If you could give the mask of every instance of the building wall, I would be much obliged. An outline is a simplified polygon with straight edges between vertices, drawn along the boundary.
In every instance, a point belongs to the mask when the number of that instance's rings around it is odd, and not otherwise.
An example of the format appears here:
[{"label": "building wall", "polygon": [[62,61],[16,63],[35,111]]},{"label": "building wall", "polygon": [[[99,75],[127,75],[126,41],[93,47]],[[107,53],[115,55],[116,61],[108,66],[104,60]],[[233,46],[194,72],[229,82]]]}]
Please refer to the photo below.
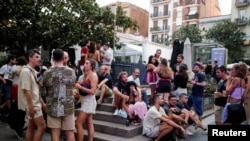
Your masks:
[{"label": "building wall", "polygon": [[[219,5],[218,0],[204,0],[206,1],[200,0],[178,0],[174,2],[173,7],[174,10],[172,11],[174,12],[173,17],[173,23],[172,30],[173,32],[180,28],[181,26],[192,25],[199,27],[199,20],[200,18],[204,18],[216,16],[219,16],[221,13]],[[191,11],[196,11],[195,14],[190,14]],[[195,9],[197,10],[192,10]],[[181,13],[181,17],[180,15]]]},{"label": "building wall", "polygon": [[[149,11],[149,17],[150,15],[149,22],[149,34],[148,39],[150,42],[153,41],[153,36],[157,36],[158,40],[158,41],[162,42],[163,45],[164,43],[163,38],[171,37],[172,33],[173,13],[173,0],[164,0],[156,4],[152,3],[156,0],[149,0],[150,4]],[[159,16],[157,17],[151,16],[158,13],[160,15],[163,13],[164,13],[164,4],[166,7],[166,5],[168,6],[167,11],[168,14],[166,16]],[[159,27],[159,30],[157,31],[151,31],[152,28],[156,28],[154,27]],[[164,27],[164,21],[167,21],[166,25],[168,26],[166,28],[162,28]],[[155,12],[154,8],[158,8],[158,12]],[[157,23],[156,25],[153,23]]]},{"label": "building wall", "polygon": [[144,9],[130,3],[126,2],[119,2],[115,3],[112,3],[106,6],[110,7],[114,6],[118,6],[122,7],[124,12],[125,12],[126,16],[130,17],[130,18],[138,23],[139,27],[139,29],[138,30],[128,29],[125,31],[124,32],[122,28],[118,28],[118,33],[119,31],[122,32],[132,34],[141,35],[145,37],[149,36],[148,35],[148,28],[149,16],[148,11]]},{"label": "building wall", "polygon": [[[138,32],[143,36],[146,37],[148,36],[148,28],[149,22],[148,24],[149,19],[148,21],[149,17],[149,13],[146,10],[139,8],[138,7],[133,5],[132,7],[131,5],[129,16],[131,19],[136,20],[139,26]],[[131,34],[136,34],[137,31],[130,31]]]},{"label": "building wall", "polygon": [[221,15],[221,11],[219,5],[218,0],[205,0],[205,3],[200,0],[200,5],[199,10],[200,18],[204,18],[208,17],[217,16]]},{"label": "building wall", "polygon": [[249,3],[239,3],[239,0],[232,0],[231,15],[231,20],[232,22],[236,22],[241,30],[246,33],[245,39],[246,39],[244,47],[245,52],[246,50],[245,58],[249,60],[250,58],[250,5],[249,1],[245,1]]}]

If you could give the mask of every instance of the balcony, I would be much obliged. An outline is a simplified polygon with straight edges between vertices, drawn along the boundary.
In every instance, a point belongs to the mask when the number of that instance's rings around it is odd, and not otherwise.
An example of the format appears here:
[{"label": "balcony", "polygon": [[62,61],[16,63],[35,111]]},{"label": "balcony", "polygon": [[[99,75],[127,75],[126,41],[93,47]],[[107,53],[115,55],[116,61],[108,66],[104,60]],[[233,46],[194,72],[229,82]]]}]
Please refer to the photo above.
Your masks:
[{"label": "balcony", "polygon": [[239,26],[246,26],[249,22],[250,24],[249,20],[250,21],[247,17],[243,17],[241,18],[236,18],[235,21],[238,25]]},{"label": "balcony", "polygon": [[165,11],[163,12],[155,13],[151,14],[151,17],[152,19],[161,18],[169,17],[170,15],[170,11]]},{"label": "balcony", "polygon": [[237,8],[244,7],[249,5],[249,0],[236,0],[235,5]]},{"label": "balcony", "polygon": [[164,29],[163,25],[162,27],[157,26],[155,27],[151,27],[150,30],[152,32],[168,32],[170,30],[170,26],[168,24],[167,27]]},{"label": "balcony", "polygon": [[169,3],[171,1],[169,0],[151,0],[151,4],[154,5],[166,3]]},{"label": "balcony", "polygon": [[199,15],[197,14],[193,14],[195,15],[186,15],[186,20],[191,20],[200,18],[199,17]]}]

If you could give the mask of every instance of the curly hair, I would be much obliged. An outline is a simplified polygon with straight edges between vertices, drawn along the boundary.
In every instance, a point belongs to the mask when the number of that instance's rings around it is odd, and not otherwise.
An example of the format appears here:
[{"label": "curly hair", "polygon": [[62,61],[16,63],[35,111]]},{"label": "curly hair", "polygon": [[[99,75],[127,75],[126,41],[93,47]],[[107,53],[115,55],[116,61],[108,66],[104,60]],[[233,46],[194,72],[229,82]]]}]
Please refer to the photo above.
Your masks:
[{"label": "curly hair", "polygon": [[127,75],[128,77],[128,73],[124,71],[123,71],[119,73],[118,76],[118,80],[121,80],[124,75]]},{"label": "curly hair", "polygon": [[248,68],[247,64],[243,63],[238,63],[234,65],[233,68],[237,71],[236,76],[241,78],[244,79],[245,79],[245,78],[247,74]]}]

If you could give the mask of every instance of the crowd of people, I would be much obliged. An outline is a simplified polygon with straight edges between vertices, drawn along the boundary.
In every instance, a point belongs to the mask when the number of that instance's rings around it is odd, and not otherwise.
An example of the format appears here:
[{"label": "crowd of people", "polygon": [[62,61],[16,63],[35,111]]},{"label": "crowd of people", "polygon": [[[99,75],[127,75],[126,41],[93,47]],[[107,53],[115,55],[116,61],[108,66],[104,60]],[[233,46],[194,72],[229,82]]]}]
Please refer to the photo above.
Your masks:
[{"label": "crowd of people", "polygon": [[[7,64],[3,65],[0,70],[0,80],[2,84],[3,101],[0,106],[0,110],[6,109],[9,119],[9,125],[15,132],[19,139],[24,138],[24,128],[26,133],[25,137],[27,141],[40,140],[47,126],[51,131],[51,140],[59,140],[62,132],[66,136],[68,141],[84,140],[84,134],[83,125],[87,124],[88,140],[93,141],[94,137],[94,133],[93,114],[95,114],[97,105],[102,105],[105,96],[114,96],[113,104],[115,108],[114,115],[126,118],[129,124],[138,125],[142,124],[143,128],[143,135],[158,141],[166,137],[173,140],[194,134],[186,128],[191,125],[201,129],[203,134],[207,134],[207,127],[202,124],[204,87],[206,83],[217,82],[217,88],[215,92],[215,123],[219,125],[226,124],[241,124],[233,117],[229,116],[227,109],[228,105],[243,101],[247,115],[246,120],[250,117],[248,104],[249,100],[250,82],[247,76],[248,69],[244,63],[236,64],[228,73],[226,67],[217,65],[217,60],[213,66],[210,61],[207,65],[203,65],[199,60],[193,64],[191,72],[185,63],[183,63],[184,57],[181,53],[176,58],[177,63],[171,68],[168,64],[168,60],[161,57],[161,50],[157,49],[154,55],[149,56],[148,61],[145,67],[145,80],[150,88],[150,94],[147,94],[146,88],[141,85],[140,74],[140,69],[134,68],[132,74],[123,71],[118,74],[118,82],[114,83],[111,76],[111,65],[113,58],[113,53],[108,44],[101,44],[90,41],[86,41],[83,45],[81,51],[81,59],[77,68],[69,64],[70,57],[67,52],[60,49],[54,49],[52,53],[52,63],[45,64],[41,68],[41,56],[39,52],[35,50],[30,50],[26,52],[24,56],[16,58],[12,56],[8,57]],[[80,102],[80,110],[75,120],[75,103]],[[187,85],[189,82],[192,86],[191,93],[188,94]],[[75,138],[74,130],[77,133]]]}]

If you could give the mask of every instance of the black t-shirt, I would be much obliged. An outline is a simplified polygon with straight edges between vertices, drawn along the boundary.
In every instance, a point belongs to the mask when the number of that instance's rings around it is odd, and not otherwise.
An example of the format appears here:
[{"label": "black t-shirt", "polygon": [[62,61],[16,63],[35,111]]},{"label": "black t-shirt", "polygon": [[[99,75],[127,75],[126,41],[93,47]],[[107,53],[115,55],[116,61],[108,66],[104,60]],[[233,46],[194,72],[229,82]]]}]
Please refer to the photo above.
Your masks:
[{"label": "black t-shirt", "polygon": [[126,88],[126,83],[124,86],[120,81],[116,83],[115,82],[114,87],[118,87],[117,88],[121,93],[125,94]]},{"label": "black t-shirt", "polygon": [[211,76],[212,70],[212,65],[210,64],[208,64],[205,69],[205,74],[210,74]]},{"label": "black t-shirt", "polygon": [[174,82],[176,90],[178,87],[183,88],[187,88],[187,86],[188,78],[185,78],[184,75],[178,74],[174,76]]},{"label": "black t-shirt", "polygon": [[[215,98],[215,105],[224,107],[226,105],[227,101],[227,97],[217,97],[219,98]],[[217,85],[217,91],[223,93],[224,90],[226,90],[226,84],[227,80],[220,80]]]},{"label": "black t-shirt", "polygon": [[215,78],[217,77],[216,72],[216,70],[218,66],[219,65],[215,65],[213,68],[212,77],[216,77]]},{"label": "black t-shirt", "polygon": [[101,75],[99,75],[99,82],[100,84],[102,80],[103,81],[106,77],[108,80],[105,84],[111,89],[113,88],[113,83],[112,78],[110,74],[106,74],[105,76]]},{"label": "black t-shirt", "polygon": [[176,108],[177,107],[182,110],[182,109],[186,109],[190,111],[191,109],[189,105],[188,104],[184,104],[184,105],[178,101],[176,104]]},{"label": "black t-shirt", "polygon": [[[195,96],[202,97],[204,92],[204,86],[200,86],[200,85],[193,84],[192,91],[192,95]],[[195,81],[195,82],[200,83],[205,81],[205,76],[201,73],[196,73],[194,77]]]}]

